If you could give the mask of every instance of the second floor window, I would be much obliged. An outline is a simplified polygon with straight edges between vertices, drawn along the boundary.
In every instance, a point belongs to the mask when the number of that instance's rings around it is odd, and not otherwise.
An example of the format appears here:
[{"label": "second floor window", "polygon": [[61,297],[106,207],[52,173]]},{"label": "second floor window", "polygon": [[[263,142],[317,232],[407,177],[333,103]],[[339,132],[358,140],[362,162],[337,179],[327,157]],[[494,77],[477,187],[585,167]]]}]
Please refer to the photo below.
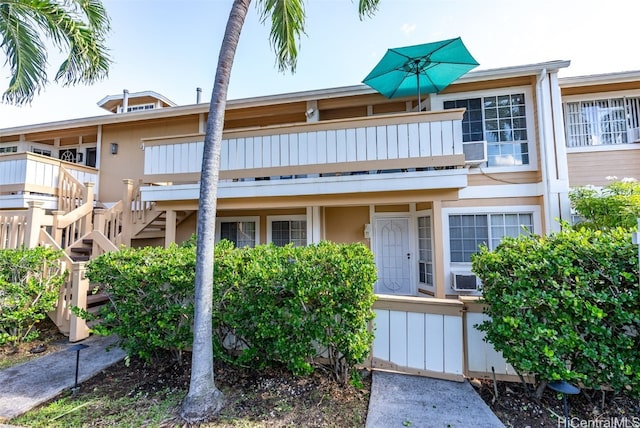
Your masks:
[{"label": "second floor window", "polygon": [[50,157],[52,156],[52,151],[34,147],[30,149],[32,153]]},{"label": "second floor window", "polygon": [[443,105],[444,109],[466,108],[462,121],[463,135],[463,142],[487,140],[488,166],[511,166],[526,165],[530,164],[526,114],[525,93],[513,94],[444,101]]},{"label": "second floor window", "polygon": [[623,97],[571,102],[566,102],[564,106],[566,135],[566,147],[585,147],[603,145],[625,144],[640,141],[640,97]]}]

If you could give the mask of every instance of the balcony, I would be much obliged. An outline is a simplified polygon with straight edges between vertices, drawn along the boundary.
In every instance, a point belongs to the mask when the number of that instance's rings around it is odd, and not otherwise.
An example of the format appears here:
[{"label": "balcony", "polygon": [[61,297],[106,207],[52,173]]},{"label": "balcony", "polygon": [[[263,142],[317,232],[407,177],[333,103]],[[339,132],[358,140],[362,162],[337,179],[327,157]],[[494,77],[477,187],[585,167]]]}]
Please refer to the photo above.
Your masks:
[{"label": "balcony", "polygon": [[[218,198],[354,193],[405,190],[457,188],[465,187],[467,175],[462,140],[462,117],[464,109],[434,112],[399,114],[250,129],[225,133],[222,144]],[[141,188],[143,200],[150,201],[197,199],[203,147],[203,135],[193,135],[161,139],[144,139],[144,183],[155,184]]]},{"label": "balcony", "polygon": [[58,202],[68,190],[69,182],[62,177],[71,176],[70,180],[80,183],[96,183],[98,173],[96,169],[63,161],[49,157],[26,152],[20,153],[0,154],[0,209],[13,208],[27,208],[29,201],[43,201],[45,209],[59,209]]}]

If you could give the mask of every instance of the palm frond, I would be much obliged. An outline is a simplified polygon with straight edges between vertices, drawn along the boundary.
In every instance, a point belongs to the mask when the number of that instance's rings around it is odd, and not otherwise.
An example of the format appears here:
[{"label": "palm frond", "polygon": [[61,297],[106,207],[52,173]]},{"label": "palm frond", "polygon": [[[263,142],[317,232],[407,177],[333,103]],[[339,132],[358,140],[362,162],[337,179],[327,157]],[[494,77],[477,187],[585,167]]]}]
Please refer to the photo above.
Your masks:
[{"label": "palm frond", "polygon": [[89,26],[97,36],[101,37],[106,35],[110,29],[110,20],[105,9],[100,0],[73,0],[76,1],[86,17]]},{"label": "palm frond", "polygon": [[377,12],[379,5],[380,0],[359,0],[359,5],[358,10],[360,19],[369,18],[373,16]]},{"label": "palm frond", "polygon": [[45,48],[36,30],[31,26],[28,17],[28,11],[11,2],[2,2],[0,6],[0,46],[6,57],[5,65],[9,65],[11,76],[9,86],[2,96],[2,101],[13,104],[22,104],[30,102],[35,94],[39,92],[47,81],[46,70],[47,58]]},{"label": "palm frond", "polygon": [[[46,75],[44,69],[46,65],[46,51],[39,38],[41,34],[51,40],[56,47],[68,54],[56,73],[55,80],[64,85],[70,85],[80,83],[92,83],[107,76],[111,62],[105,43],[105,38],[110,26],[109,19],[104,8],[99,0],[69,0],[61,2],[56,0],[0,0],[0,6],[6,7],[7,14],[0,16],[0,32],[0,36],[4,39],[14,30],[18,21],[22,27],[31,29],[29,36],[34,40],[33,48],[38,47],[45,59],[44,63],[39,64],[42,69],[41,80],[34,79],[30,81],[22,78],[23,87],[26,91],[31,84],[31,92],[25,92],[18,96],[8,97],[7,93],[2,97],[7,101],[18,104],[29,101],[33,96],[46,82]],[[10,55],[6,48],[8,62],[13,72],[13,63],[16,57]]]},{"label": "palm frond", "polygon": [[276,52],[276,62],[280,71],[288,70],[295,72],[297,62],[298,48],[300,37],[304,32],[305,13],[304,8],[304,2],[301,0],[266,0],[259,3],[261,21],[264,23],[269,17],[271,20],[270,43]]}]

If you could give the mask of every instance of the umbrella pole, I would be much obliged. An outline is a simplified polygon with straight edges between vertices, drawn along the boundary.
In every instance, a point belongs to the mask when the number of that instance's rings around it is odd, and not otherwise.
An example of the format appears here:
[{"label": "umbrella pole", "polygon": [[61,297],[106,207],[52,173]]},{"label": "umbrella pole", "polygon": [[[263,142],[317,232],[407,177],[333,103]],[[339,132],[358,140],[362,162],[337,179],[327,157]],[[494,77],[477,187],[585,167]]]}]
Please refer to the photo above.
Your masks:
[{"label": "umbrella pole", "polygon": [[416,69],[416,78],[417,82],[418,100],[418,111],[421,112],[421,100],[420,89],[419,74],[419,70],[417,66]]}]

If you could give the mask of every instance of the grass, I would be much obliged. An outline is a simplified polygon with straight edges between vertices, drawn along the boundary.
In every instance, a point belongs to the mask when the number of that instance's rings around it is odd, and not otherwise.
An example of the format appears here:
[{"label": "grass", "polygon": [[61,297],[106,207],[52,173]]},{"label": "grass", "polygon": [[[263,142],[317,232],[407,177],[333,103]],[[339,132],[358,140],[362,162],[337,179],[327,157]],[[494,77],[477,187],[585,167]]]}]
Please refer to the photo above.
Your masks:
[{"label": "grass", "polygon": [[28,356],[24,355],[26,356],[19,356],[12,359],[0,359],[0,370],[11,367],[12,366],[20,364],[29,360],[33,358]]},{"label": "grass", "polygon": [[[370,377],[364,379],[364,388],[356,388],[350,385],[341,386],[320,369],[308,376],[298,377],[281,368],[275,368],[257,371],[238,368],[219,363],[216,370],[216,384],[224,393],[225,405],[218,416],[209,423],[199,427],[221,428],[293,427],[298,426],[310,427],[363,428],[365,423],[370,389]],[[188,389],[190,371],[188,363],[177,364],[174,360],[163,359],[152,365],[132,357],[128,366],[123,362],[117,363],[82,384],[77,394],[67,392],[55,399],[8,422],[14,425],[29,427],[161,427],[185,426],[178,414],[178,409]]]},{"label": "grass", "polygon": [[101,426],[136,427],[155,427],[163,425],[175,418],[175,411],[179,405],[184,395],[183,391],[161,391],[158,395],[153,397],[145,396],[139,396],[123,397],[114,399],[100,394],[91,394],[80,395],[76,397],[69,393],[58,399],[17,418],[11,419],[12,424],[23,426],[52,427],[82,427],[93,426],[98,420]]}]

